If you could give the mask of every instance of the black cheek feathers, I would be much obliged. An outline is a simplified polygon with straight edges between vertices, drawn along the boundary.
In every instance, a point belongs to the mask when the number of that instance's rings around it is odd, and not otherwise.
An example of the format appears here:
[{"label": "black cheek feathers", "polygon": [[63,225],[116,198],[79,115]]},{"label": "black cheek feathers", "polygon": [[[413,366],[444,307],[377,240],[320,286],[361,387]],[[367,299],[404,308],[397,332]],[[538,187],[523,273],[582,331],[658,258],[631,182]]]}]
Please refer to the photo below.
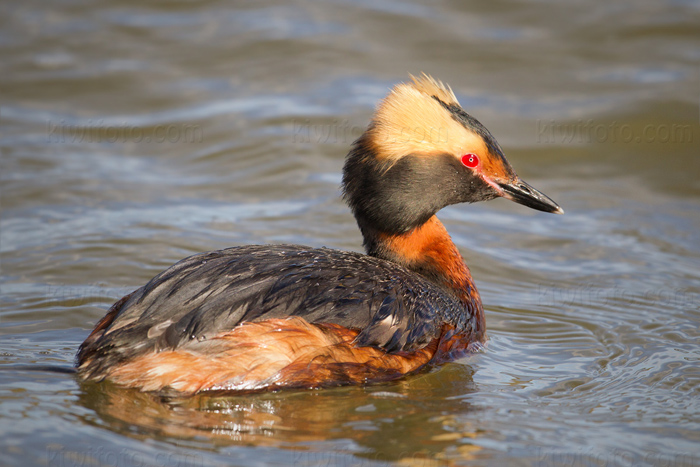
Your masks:
[{"label": "black cheek feathers", "polygon": [[374,157],[368,155],[360,139],[346,161],[343,181],[345,197],[361,225],[366,223],[383,232],[393,234],[402,234],[424,223],[441,209],[449,205],[466,202],[474,202],[492,199],[498,196],[497,192],[470,169],[463,166],[459,160],[449,154],[429,155],[407,155],[395,162],[388,170]]}]

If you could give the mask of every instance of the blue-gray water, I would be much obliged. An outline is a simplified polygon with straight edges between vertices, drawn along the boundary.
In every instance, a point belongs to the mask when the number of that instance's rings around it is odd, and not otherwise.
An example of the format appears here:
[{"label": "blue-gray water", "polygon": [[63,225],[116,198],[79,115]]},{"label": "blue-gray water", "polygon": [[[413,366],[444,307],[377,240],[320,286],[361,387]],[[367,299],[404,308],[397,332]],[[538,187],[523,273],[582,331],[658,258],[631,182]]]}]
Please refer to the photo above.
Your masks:
[{"label": "blue-gray water", "polygon": [[[690,1],[434,2],[429,5],[398,1],[291,3],[42,1],[28,0],[0,5],[0,85],[1,153],[0,456],[2,465],[411,465],[700,465],[700,4]],[[504,200],[446,208],[440,216],[470,266],[485,303],[490,340],[486,351],[399,382],[371,387],[168,401],[107,385],[80,385],[69,371],[78,346],[110,304],[174,262],[193,253],[241,244],[287,242],[361,250],[361,239],[352,216],[339,197],[340,169],[350,143],[366,125],[375,105],[394,84],[423,71],[451,84],[463,106],[494,133],[520,176],[558,201],[567,212],[564,217],[538,213]]]}]

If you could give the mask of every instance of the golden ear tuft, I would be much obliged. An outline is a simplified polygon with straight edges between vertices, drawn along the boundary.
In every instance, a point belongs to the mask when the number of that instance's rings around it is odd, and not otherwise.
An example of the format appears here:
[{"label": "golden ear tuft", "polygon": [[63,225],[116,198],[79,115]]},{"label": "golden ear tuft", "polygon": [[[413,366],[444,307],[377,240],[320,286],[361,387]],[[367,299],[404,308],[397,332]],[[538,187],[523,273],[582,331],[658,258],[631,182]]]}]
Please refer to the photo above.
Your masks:
[{"label": "golden ear tuft", "polygon": [[375,157],[382,160],[396,161],[402,157],[410,154],[419,155],[430,155],[448,153],[460,156],[467,150],[475,151],[483,146],[483,142],[479,136],[468,130],[454,118],[451,112],[442,104],[453,105],[460,105],[450,87],[424,74],[419,77],[410,76],[413,81],[396,85],[378,107],[368,134]]},{"label": "golden ear tuft", "polygon": [[417,90],[429,96],[434,96],[447,104],[453,104],[460,105],[455,95],[450,87],[440,81],[433,78],[425,73],[421,73],[420,78],[410,74],[409,75],[412,81],[411,85]]}]

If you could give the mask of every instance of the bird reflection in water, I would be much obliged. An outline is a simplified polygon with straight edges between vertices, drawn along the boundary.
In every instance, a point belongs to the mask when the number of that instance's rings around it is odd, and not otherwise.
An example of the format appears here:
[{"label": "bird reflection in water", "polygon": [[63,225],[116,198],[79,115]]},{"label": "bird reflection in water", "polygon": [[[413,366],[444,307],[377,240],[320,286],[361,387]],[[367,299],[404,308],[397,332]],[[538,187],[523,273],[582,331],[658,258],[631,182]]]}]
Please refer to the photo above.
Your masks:
[{"label": "bird reflection in water", "polygon": [[[120,434],[139,439],[159,439],[181,445],[184,440],[195,446],[201,441],[203,448],[251,445],[291,450],[296,464],[313,464],[317,462],[334,462],[322,456],[360,457],[380,461],[427,462],[469,458],[480,449],[471,443],[479,434],[470,421],[472,408],[468,401],[474,371],[468,364],[454,363],[428,373],[396,382],[365,387],[348,387],[317,391],[289,391],[240,395],[208,393],[187,397],[170,396],[121,387],[110,382],[82,383],[81,404],[98,415],[99,423]],[[352,441],[353,449],[328,449],[328,443],[340,442],[347,447],[347,439]],[[454,413],[443,414],[445,398],[454,398]]]}]

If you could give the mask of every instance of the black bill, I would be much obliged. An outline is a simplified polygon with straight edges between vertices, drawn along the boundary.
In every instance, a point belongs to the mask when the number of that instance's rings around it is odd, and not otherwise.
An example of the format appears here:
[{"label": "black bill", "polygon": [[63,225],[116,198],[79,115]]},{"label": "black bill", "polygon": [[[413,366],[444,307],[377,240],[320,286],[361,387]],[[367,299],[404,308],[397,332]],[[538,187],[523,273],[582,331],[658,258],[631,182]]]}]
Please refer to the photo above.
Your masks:
[{"label": "black bill", "polygon": [[503,190],[504,197],[522,205],[541,211],[559,214],[564,214],[563,209],[555,202],[547,196],[520,179],[507,183],[498,183],[499,187]]}]

